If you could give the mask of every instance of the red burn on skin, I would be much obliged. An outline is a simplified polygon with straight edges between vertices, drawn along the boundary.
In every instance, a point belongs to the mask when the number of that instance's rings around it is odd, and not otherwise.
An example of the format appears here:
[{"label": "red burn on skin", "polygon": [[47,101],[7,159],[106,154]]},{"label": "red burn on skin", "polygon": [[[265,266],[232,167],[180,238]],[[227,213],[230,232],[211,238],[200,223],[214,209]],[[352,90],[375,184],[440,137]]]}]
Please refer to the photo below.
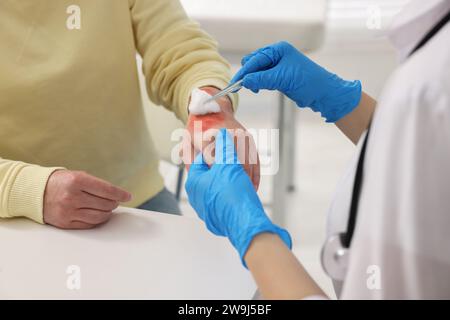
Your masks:
[{"label": "red burn on skin", "polygon": [[[219,112],[221,113],[208,114],[204,115],[190,115],[189,117],[188,126],[188,130],[191,132],[195,131],[194,130],[194,125],[197,121],[201,122],[201,128],[202,132],[204,132],[211,128],[218,128],[225,120],[225,116],[223,112]],[[199,126],[198,123],[197,126]]]}]

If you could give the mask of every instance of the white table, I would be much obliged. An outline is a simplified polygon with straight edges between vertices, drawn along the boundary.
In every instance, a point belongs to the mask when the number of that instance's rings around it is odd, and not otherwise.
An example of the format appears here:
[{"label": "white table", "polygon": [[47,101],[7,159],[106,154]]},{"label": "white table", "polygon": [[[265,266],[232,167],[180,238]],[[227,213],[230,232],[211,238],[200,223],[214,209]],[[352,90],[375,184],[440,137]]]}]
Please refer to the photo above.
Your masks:
[{"label": "white table", "polygon": [[[211,235],[198,219],[170,215],[133,209],[119,208],[111,220],[106,224],[93,230],[75,231],[60,230],[49,226],[43,226],[24,219],[0,220],[0,299],[251,299],[256,289],[250,273],[243,268],[236,253],[226,239]],[[76,289],[78,283],[76,279],[80,279],[80,289]]]}]

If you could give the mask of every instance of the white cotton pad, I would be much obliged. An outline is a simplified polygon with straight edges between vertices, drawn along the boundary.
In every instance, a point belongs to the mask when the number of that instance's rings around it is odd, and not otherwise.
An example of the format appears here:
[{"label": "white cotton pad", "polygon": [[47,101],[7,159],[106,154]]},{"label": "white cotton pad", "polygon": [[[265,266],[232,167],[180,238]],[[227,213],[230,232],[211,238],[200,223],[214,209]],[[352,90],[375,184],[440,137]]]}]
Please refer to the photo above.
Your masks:
[{"label": "white cotton pad", "polygon": [[203,115],[211,113],[217,113],[221,111],[219,104],[215,101],[206,102],[211,96],[206,92],[202,90],[198,89],[194,89],[191,94],[191,101],[189,105],[189,110],[190,114],[195,115]]}]

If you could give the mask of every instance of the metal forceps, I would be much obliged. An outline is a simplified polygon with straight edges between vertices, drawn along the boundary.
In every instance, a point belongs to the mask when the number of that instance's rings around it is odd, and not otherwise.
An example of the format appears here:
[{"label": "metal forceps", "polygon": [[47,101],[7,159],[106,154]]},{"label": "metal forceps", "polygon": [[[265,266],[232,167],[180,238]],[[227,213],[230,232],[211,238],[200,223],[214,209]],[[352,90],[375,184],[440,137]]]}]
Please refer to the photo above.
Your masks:
[{"label": "metal forceps", "polygon": [[216,100],[224,96],[228,95],[232,93],[238,92],[243,86],[242,84],[243,80],[241,80],[237,82],[226,87],[226,88],[219,92],[218,93],[207,100],[204,102],[207,103]]}]

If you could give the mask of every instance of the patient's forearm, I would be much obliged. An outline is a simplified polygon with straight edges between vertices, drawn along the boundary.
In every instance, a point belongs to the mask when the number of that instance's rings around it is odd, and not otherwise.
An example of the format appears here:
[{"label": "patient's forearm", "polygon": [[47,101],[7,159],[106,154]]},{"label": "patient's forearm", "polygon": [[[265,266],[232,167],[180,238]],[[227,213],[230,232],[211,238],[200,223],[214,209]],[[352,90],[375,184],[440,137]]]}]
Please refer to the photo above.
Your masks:
[{"label": "patient's forearm", "polygon": [[301,299],[312,296],[321,296],[326,297],[323,292],[309,275],[304,268],[292,253],[277,235],[269,233],[263,233],[254,238],[244,258],[255,280],[264,299]]},{"label": "patient's forearm", "polygon": [[364,132],[368,127],[372,118],[372,116],[376,106],[376,101],[370,96],[363,92],[360,103],[352,112],[343,118],[336,122],[336,126],[355,144],[359,141],[359,139]]}]

